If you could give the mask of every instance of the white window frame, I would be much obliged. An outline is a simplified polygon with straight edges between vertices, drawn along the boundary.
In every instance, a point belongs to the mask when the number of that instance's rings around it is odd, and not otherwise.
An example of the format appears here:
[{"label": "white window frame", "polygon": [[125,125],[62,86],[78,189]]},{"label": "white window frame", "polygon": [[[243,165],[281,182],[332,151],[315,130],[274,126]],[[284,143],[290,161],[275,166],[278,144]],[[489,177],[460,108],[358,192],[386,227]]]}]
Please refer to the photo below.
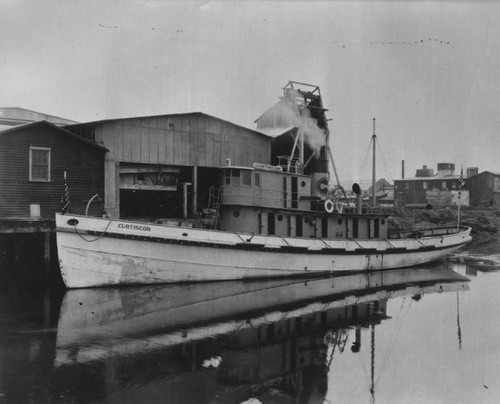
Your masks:
[{"label": "white window frame", "polygon": [[[34,182],[50,182],[51,180],[51,148],[49,147],[42,147],[30,146],[29,155],[29,181]],[[33,178],[33,174],[32,170],[33,166],[33,160],[32,158],[33,154],[33,150],[40,150],[47,151],[48,153],[48,166],[47,179],[45,179]]]}]

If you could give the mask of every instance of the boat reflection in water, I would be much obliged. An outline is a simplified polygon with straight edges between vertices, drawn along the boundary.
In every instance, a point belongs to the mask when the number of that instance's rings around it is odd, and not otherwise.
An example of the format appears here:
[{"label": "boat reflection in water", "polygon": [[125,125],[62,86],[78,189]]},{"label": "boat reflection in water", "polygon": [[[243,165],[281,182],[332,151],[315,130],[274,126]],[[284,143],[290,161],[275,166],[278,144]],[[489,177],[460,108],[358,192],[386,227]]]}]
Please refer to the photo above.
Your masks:
[{"label": "boat reflection in water", "polygon": [[328,389],[327,377],[333,353],[348,348],[354,352],[359,351],[361,328],[373,327],[388,317],[386,306],[389,299],[401,296],[412,296],[417,301],[422,294],[466,290],[468,278],[449,270],[409,269],[348,275],[303,281],[292,280],[243,281],[108,289],[85,289],[68,291],[63,301],[58,324],[54,372],[67,400],[74,397],[91,401],[122,402],[166,402],[192,403],[213,402],[322,402]]}]

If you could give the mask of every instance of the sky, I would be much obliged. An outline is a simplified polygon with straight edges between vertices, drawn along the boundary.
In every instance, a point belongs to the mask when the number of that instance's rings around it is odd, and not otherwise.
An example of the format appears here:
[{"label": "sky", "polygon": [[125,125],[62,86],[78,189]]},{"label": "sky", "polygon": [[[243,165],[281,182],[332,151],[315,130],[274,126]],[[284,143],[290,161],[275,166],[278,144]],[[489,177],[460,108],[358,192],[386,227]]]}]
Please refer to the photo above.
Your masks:
[{"label": "sky", "polygon": [[0,38],[2,45],[0,64],[0,107],[20,107],[82,122],[118,118],[189,112],[202,112],[254,129],[256,119],[277,101],[289,79],[319,86],[329,121],[331,147],[341,181],[365,179],[371,177],[371,161],[368,151],[375,117],[378,143],[377,176],[392,180],[401,178],[401,161],[405,160],[405,177],[413,177],[416,169],[426,165],[435,171],[439,162],[455,162],[456,172],[474,166],[481,172],[486,170],[500,172],[500,26],[500,3],[481,1],[241,1],[79,0],[0,0]]}]

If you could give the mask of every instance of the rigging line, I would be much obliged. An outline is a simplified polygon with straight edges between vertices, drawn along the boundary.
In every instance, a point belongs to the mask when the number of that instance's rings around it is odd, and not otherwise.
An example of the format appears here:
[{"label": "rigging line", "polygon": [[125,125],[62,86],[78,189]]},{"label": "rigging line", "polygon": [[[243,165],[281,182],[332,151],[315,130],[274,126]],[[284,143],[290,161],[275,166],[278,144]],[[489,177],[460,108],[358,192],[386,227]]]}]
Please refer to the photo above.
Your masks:
[{"label": "rigging line", "polygon": [[392,338],[389,347],[383,356],[379,372],[375,381],[375,386],[380,379],[382,375],[383,371],[386,367],[388,359],[392,353],[395,346],[396,341],[396,337],[400,332],[407,318],[406,315],[410,308],[412,304],[412,299],[410,299],[410,302],[404,313],[402,314],[406,297],[405,295],[401,306],[399,316],[400,320],[396,321],[394,329],[395,330],[392,334]]},{"label": "rigging line", "polygon": [[359,172],[358,183],[360,182],[365,170],[368,159],[368,155],[369,156],[372,144],[373,139],[370,139],[367,150],[363,159],[361,170],[360,174]]},{"label": "rigging line", "polygon": [[395,178],[395,177],[391,171],[394,171],[390,169],[389,168],[389,167],[386,159],[381,146],[380,143],[380,139],[379,141],[377,137],[377,143],[378,149],[380,153],[383,167],[387,176],[388,176],[391,178]]},{"label": "rigging line", "polygon": [[370,377],[368,373],[367,366],[366,367],[367,362],[365,357],[363,353],[363,349],[362,349],[357,353],[358,357],[358,361],[362,370],[363,375],[364,373],[364,378],[367,386],[370,386]]}]

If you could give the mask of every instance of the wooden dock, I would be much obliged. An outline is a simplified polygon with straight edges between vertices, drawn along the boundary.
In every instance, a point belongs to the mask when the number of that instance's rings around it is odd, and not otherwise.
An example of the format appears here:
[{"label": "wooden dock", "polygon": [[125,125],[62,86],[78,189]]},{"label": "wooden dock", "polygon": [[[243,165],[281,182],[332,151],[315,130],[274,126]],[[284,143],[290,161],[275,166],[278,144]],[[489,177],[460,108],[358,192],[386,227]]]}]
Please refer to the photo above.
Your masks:
[{"label": "wooden dock", "polygon": [[[0,218],[0,238],[3,239],[2,248],[6,248],[11,251],[16,260],[24,254],[22,243],[26,242],[26,236],[30,234],[35,236],[31,242],[28,238],[29,244],[37,245],[37,252],[41,246],[43,261],[43,279],[48,282],[51,278],[50,270],[55,253],[55,220],[51,219],[32,217],[8,217],[4,218]],[[24,240],[21,244],[19,240]]]}]

